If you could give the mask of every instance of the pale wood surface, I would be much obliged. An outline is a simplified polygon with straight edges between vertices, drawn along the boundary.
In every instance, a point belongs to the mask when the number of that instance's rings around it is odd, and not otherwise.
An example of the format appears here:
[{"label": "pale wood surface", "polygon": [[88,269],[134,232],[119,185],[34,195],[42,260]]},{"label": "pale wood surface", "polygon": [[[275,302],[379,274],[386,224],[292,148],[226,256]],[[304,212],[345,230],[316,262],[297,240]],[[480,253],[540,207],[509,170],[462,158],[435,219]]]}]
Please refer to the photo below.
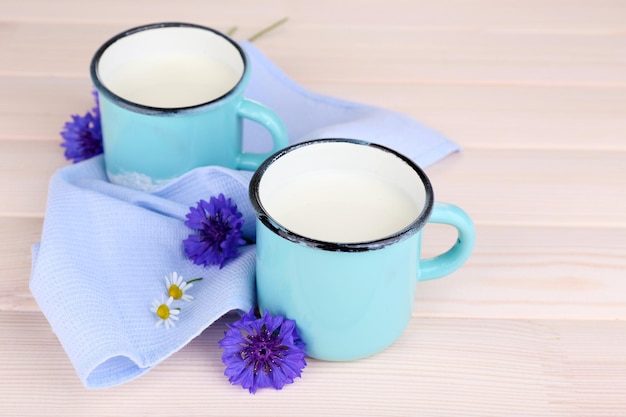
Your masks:
[{"label": "pale wood surface", "polygon": [[[626,416],[626,30],[626,3],[619,0],[530,0],[521,2],[488,0],[293,1],[287,0],[186,1],[144,0],[129,1],[24,0],[0,2],[0,383],[0,416],[78,415],[294,416],[298,415],[461,416]],[[49,176],[67,164],[59,147],[61,126],[71,113],[82,113],[92,106],[88,73],[89,59],[100,43],[125,28],[154,21],[179,20],[203,24],[224,30],[238,25],[240,39],[285,16],[291,18],[286,25],[256,42],[259,47],[294,79],[313,91],[398,110],[439,130],[461,145],[464,150],[427,169],[439,200],[461,204],[477,222],[476,252],[462,269],[442,280],[419,284],[413,321],[404,336],[388,350],[367,360],[348,363],[329,363],[311,360],[301,380],[279,392],[263,391],[254,396],[227,383],[216,343],[224,328],[224,319],[146,375],[112,390],[85,390],[28,289],[31,245],[40,239]],[[425,235],[426,254],[438,253],[455,239],[446,227],[429,226]]]}]

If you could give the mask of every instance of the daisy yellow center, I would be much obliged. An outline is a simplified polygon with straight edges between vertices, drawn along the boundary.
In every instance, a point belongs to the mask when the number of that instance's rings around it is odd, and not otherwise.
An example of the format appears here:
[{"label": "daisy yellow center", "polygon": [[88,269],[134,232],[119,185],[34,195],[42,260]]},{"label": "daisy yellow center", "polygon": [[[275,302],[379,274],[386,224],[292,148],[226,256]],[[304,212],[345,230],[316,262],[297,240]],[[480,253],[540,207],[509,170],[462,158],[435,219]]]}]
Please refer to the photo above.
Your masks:
[{"label": "daisy yellow center", "polygon": [[169,287],[168,294],[174,299],[178,299],[182,298],[183,294],[182,290],[176,285],[172,285]]},{"label": "daisy yellow center", "polygon": [[169,307],[165,304],[161,304],[157,309],[156,313],[158,317],[164,320],[168,319],[170,315],[170,311]]}]

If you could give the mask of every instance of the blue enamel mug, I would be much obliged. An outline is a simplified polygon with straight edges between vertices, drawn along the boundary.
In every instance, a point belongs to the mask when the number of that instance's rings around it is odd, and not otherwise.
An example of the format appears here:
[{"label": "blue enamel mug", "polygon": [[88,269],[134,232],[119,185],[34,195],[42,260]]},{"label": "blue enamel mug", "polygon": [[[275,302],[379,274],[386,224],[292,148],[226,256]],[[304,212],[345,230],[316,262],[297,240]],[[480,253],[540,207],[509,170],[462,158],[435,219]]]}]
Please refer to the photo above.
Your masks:
[{"label": "blue enamel mug", "polygon": [[[97,50],[91,62],[91,77],[99,94],[105,165],[110,182],[144,190],[152,190],[198,166],[217,165],[235,169],[255,170],[270,154],[288,145],[286,128],[278,116],[268,108],[244,97],[244,90],[249,80],[250,70],[245,52],[239,45],[227,36],[210,28],[193,24],[172,22],[153,24],[130,29],[110,39]],[[242,152],[242,121],[245,117],[259,123],[269,129],[273,142],[268,153],[260,154]]]},{"label": "blue enamel mug", "polygon": [[[358,140],[346,139],[318,139],[293,145],[276,153],[266,160],[253,175],[249,188],[250,200],[256,212],[256,282],[259,308],[295,320],[309,356],[318,359],[340,361],[359,359],[379,352],[394,342],[403,332],[411,319],[417,282],[443,277],[455,271],[467,260],[474,246],[475,234],[473,223],[466,213],[455,205],[435,202],[431,183],[423,171],[408,158],[386,147]],[[420,254],[423,227],[427,222],[451,225],[458,230],[458,241],[446,252],[431,259],[421,259]]]}]

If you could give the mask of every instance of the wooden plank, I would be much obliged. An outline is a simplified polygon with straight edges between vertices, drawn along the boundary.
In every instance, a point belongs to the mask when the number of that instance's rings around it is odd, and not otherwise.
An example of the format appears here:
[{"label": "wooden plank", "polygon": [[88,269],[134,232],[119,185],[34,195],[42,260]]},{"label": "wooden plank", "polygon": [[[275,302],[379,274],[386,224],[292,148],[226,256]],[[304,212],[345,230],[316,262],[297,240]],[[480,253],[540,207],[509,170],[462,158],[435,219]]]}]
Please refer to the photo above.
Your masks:
[{"label": "wooden plank", "polygon": [[[439,280],[418,283],[414,315],[422,317],[459,317],[589,319],[626,319],[626,282],[623,277],[626,266],[626,230],[614,227],[596,228],[533,226],[524,227],[492,226],[479,224],[477,228],[477,238],[475,250],[467,263],[451,276]],[[424,236],[425,257],[440,253],[454,242],[456,235],[442,226],[427,226]]]},{"label": "wooden plank", "polygon": [[[626,319],[626,282],[623,278],[623,272],[626,267],[626,233],[623,229],[599,228],[522,227],[478,225],[476,248],[468,263],[452,275],[440,280],[418,283],[414,317],[537,318],[572,319]],[[31,265],[30,247],[40,238],[42,219],[0,219],[0,273],[4,277],[0,282],[0,311],[38,311],[37,305],[27,288]],[[451,227],[428,225],[425,231],[423,257],[430,257],[442,252],[452,245],[457,236]]]},{"label": "wooden plank", "polygon": [[[427,32],[411,29],[399,31],[383,28],[379,30],[365,29],[361,30],[340,28],[335,30],[328,30],[313,36],[305,31],[282,37],[277,34],[262,41],[259,46],[276,62],[290,74],[297,74],[298,79],[364,83],[384,81],[388,83],[453,83],[561,85],[626,85],[626,64],[622,59],[626,49],[626,36],[620,34],[598,35],[518,33],[481,31],[471,32]],[[336,65],[337,61],[348,64]]]},{"label": "wooden plank", "polygon": [[[349,84],[330,82],[312,82],[305,85],[311,91],[394,110],[408,115],[442,132],[465,148],[556,149],[587,149],[626,150],[626,88],[583,87],[579,86],[550,87],[542,86],[500,86],[399,84],[369,83],[356,88]],[[59,132],[71,114],[83,114],[93,107],[91,84],[86,78],[18,77],[0,77],[0,120],[0,139],[43,139],[60,141]]]},{"label": "wooden plank", "polygon": [[474,85],[456,84],[452,85],[369,83],[355,87],[347,83],[310,82],[305,85],[313,91],[393,110],[406,114],[427,125],[438,130],[467,149],[474,148],[507,149],[531,149],[626,150],[626,89],[621,87],[555,86]]},{"label": "wooden plank", "polygon": [[36,311],[38,308],[28,288],[31,266],[31,246],[41,239],[41,234],[43,219],[39,218],[0,218],[0,277],[0,311]]},{"label": "wooden plank", "polygon": [[84,78],[77,79],[73,78],[25,77],[0,77],[0,132],[0,140],[26,139],[47,140],[61,142],[60,133],[63,129],[64,123],[71,120],[71,114],[78,114],[82,116],[94,106],[94,99],[91,94],[92,88],[91,82]]},{"label": "wooden plank", "polygon": [[555,226],[624,228],[626,224],[626,189],[623,182],[626,177],[626,153],[601,151],[515,150],[468,149],[464,152],[452,155],[427,169],[438,200],[457,204],[466,209],[478,224],[500,224],[524,226],[543,225],[548,227]]},{"label": "wooden plank", "polygon": [[[322,27],[311,25],[296,25],[292,28],[284,27],[259,41],[258,45],[273,60],[300,81],[331,81],[347,83],[379,82],[422,83],[447,83],[585,85],[626,85],[626,34],[521,33],[478,31],[425,31],[411,27],[398,28],[380,27]],[[127,28],[128,24],[93,25],[14,22],[0,24],[0,36],[11,44],[0,63],[0,75],[40,76],[44,75],[86,77],[92,55],[99,46],[110,37]]]},{"label": "wooden plank", "polygon": [[18,20],[94,23],[108,21],[136,23],[139,15],[144,22],[159,21],[192,21],[199,20],[207,24],[224,21],[232,25],[252,24],[263,25],[286,16],[290,16],[293,25],[316,24],[331,26],[358,27],[362,26],[413,27],[443,30],[477,30],[575,32],[616,32],[624,29],[624,4],[618,0],[601,0],[590,3],[584,0],[529,0],[522,3],[487,0],[476,0],[469,3],[463,0],[441,0],[436,2],[404,0],[382,2],[375,0],[360,1],[356,7],[348,2],[342,3],[320,0],[312,3],[277,0],[254,1],[208,2],[200,0],[187,0],[184,7],[171,7],[171,3],[164,0],[137,0],[130,3],[120,0],[112,0],[105,3],[88,4],[78,1],[70,2],[71,7],[60,7],[45,0],[24,2],[0,2],[0,16],[6,20]]},{"label": "wooden plank", "polygon": [[69,164],[63,156],[63,150],[60,146],[61,142],[45,141],[22,141],[0,140],[0,193],[3,197],[0,201],[0,217],[42,217],[46,206],[48,183],[53,173],[60,168]]},{"label": "wooden plank", "polygon": [[33,416],[45,409],[49,416],[102,415],[139,415],[163,416],[183,414],[189,416],[232,415],[282,416],[331,414],[335,416],[359,415],[394,416],[401,415],[462,416],[616,416],[626,414],[626,353],[622,348],[626,342],[626,323],[607,321],[593,322],[535,320],[413,319],[407,330],[395,344],[380,354],[361,361],[338,363],[310,360],[302,378],[279,392],[264,390],[253,396],[238,387],[230,386],[223,372],[217,341],[223,336],[224,322],[233,320],[232,315],[218,322],[183,349],[137,380],[113,389],[96,391],[83,389],[61,347],[39,313],[0,314],[0,331],[10,336],[0,346],[0,398],[3,404],[1,415]]},{"label": "wooden plank", "polygon": [[[626,153],[604,151],[510,150],[469,149],[462,153],[453,155],[428,168],[437,199],[457,204],[465,208],[479,224],[594,226],[626,228],[626,189],[622,186],[626,173]],[[58,144],[52,141],[2,140],[0,144],[0,195],[12,196],[0,202],[0,216],[13,215],[35,217],[44,215],[48,181],[54,170],[68,165]],[[501,198],[503,186],[512,191],[507,198]]]}]

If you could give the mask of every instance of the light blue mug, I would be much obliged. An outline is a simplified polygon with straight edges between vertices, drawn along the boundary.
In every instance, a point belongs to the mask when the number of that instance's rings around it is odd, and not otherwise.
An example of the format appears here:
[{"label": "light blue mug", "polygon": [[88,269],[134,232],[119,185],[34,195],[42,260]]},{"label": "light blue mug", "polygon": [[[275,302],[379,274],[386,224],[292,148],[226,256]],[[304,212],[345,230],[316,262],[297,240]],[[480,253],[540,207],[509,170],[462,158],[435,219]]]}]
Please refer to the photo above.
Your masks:
[{"label": "light blue mug", "polygon": [[[457,206],[435,202],[430,181],[422,170],[405,156],[385,147],[353,139],[319,139],[290,146],[269,157],[253,175],[249,190],[251,203],[257,213],[256,236],[256,279],[259,308],[295,320],[309,356],[320,359],[338,361],[359,359],[379,352],[394,342],[407,326],[412,314],[417,282],[442,277],[453,272],[467,260],[474,246],[475,234],[473,223],[466,213]],[[458,241],[446,252],[432,259],[420,259],[422,229],[427,222],[451,225],[458,230]]]},{"label": "light blue mug", "polygon": [[[107,174],[111,182],[144,190],[152,190],[199,166],[218,165],[236,169],[255,170],[270,154],[288,145],[286,129],[277,115],[265,106],[244,97],[243,93],[249,79],[250,71],[245,53],[239,45],[227,36],[210,28],[192,24],[174,22],[153,24],[130,29],[110,39],[97,50],[91,62],[91,78],[99,94],[105,163]],[[250,119],[265,126],[271,134],[273,142],[269,152],[262,154],[243,153],[242,148],[242,118]]]}]

